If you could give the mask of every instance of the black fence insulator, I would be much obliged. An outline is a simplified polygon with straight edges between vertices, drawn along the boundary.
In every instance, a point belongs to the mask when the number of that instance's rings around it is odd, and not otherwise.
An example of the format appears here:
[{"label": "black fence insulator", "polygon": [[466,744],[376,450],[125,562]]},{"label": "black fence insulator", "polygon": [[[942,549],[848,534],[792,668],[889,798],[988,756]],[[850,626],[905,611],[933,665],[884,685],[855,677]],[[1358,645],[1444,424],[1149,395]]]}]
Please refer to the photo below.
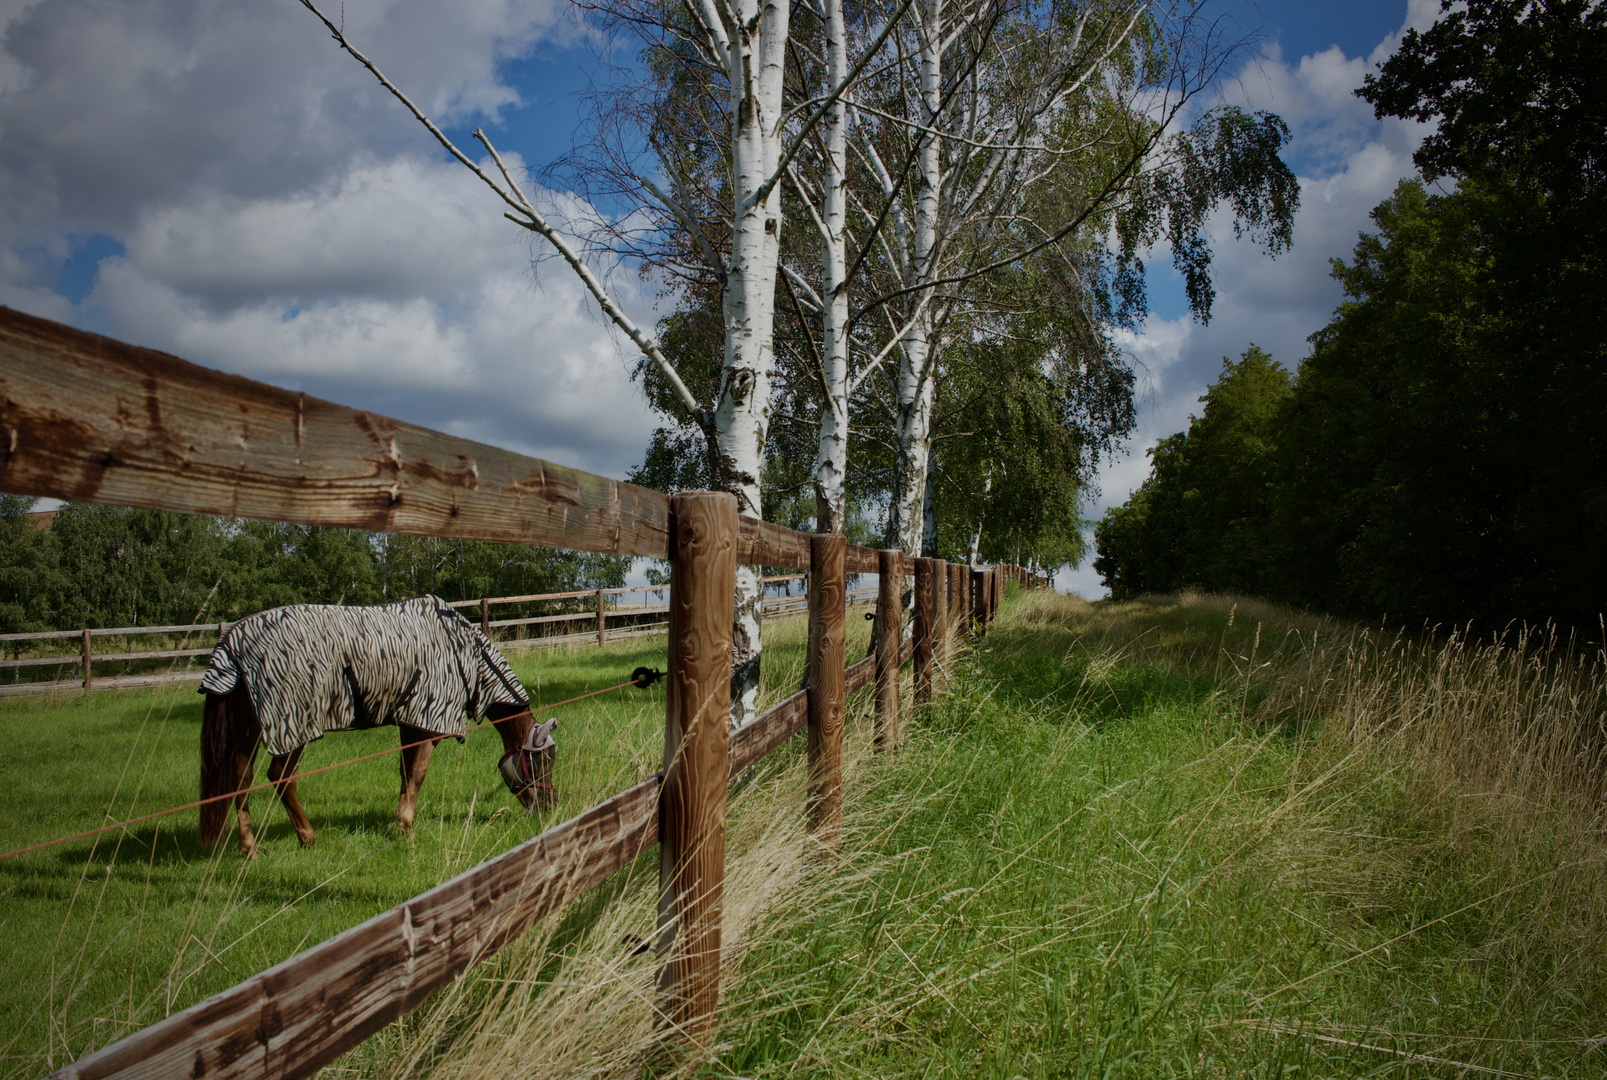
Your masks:
[{"label": "black fence insulator", "polygon": [[632,673],[632,683],[635,687],[646,689],[665,676],[665,671],[644,667],[637,667]]}]

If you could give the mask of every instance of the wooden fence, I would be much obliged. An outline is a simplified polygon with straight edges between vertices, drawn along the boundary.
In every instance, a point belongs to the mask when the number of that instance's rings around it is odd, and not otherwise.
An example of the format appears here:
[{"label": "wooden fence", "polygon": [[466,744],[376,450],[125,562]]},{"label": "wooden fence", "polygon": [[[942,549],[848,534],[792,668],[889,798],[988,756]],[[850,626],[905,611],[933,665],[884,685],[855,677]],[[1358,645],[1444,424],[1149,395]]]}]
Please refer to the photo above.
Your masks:
[{"label": "wooden fence", "polygon": [[[215,640],[203,647],[187,647],[135,650],[127,639],[141,636],[220,635],[231,625],[229,621],[187,625],[81,629],[0,634],[0,647],[7,645],[19,652],[24,643],[72,641],[79,646],[70,653],[0,659],[0,671],[12,671],[12,684],[0,684],[0,697],[29,693],[114,689],[144,686],[171,681],[198,680],[204,674],[204,665],[176,663],[210,655]],[[639,622],[645,616],[668,614],[668,606],[610,604],[610,599],[631,593],[668,593],[667,585],[645,585],[517,596],[481,598],[451,602],[450,607],[467,610],[485,632],[506,651],[577,644],[596,644],[667,632],[668,621]],[[580,600],[591,602],[586,611],[499,619],[490,618],[491,609],[501,605],[568,602]],[[805,595],[766,597],[762,604],[766,616],[803,610]],[[16,679],[22,670],[42,667],[75,670],[76,678],[23,681]],[[590,624],[586,632],[527,634],[531,627],[547,628],[575,622]],[[130,664],[169,663],[169,671],[128,674]],[[124,638],[124,649],[95,648],[94,638]],[[96,676],[94,665],[124,664],[124,674]],[[806,580],[807,574],[766,576],[766,584]],[[873,600],[875,589],[850,592],[849,603]],[[628,626],[609,629],[609,621],[632,620]],[[511,628],[515,633],[511,638],[497,632]]]},{"label": "wooden fence", "polygon": [[[79,1060],[56,1074],[63,1077],[305,1077],[408,1011],[537,919],[560,908],[657,843],[660,854],[660,1032],[667,1043],[706,1043],[718,998],[726,782],[801,731],[808,731],[810,827],[828,838],[839,828],[842,800],[841,752],[845,696],[874,684],[877,743],[895,749],[900,733],[899,668],[913,660],[916,701],[930,700],[966,632],[981,632],[994,616],[1006,580],[1040,584],[1016,567],[981,569],[852,546],[840,535],[809,535],[737,515],[733,496],[702,491],[669,496],[206,369],[175,358],[0,308],[0,425],[7,448],[0,462],[0,491],[94,502],[654,557],[670,561],[664,770],[550,830],[279,965]],[[737,730],[728,730],[734,574],[739,563],[808,571],[808,686]],[[845,660],[846,578],[851,573],[879,573],[876,653],[849,667]],[[902,635],[902,587],[914,575],[912,634]]]}]

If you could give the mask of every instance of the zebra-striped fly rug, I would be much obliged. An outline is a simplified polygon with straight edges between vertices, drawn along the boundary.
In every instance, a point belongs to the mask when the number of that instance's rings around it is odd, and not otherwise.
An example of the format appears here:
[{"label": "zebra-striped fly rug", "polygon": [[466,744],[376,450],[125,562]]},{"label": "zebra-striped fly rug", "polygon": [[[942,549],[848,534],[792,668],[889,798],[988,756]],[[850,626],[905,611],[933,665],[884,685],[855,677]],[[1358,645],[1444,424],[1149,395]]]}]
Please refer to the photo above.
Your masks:
[{"label": "zebra-striped fly rug", "polygon": [[295,605],[272,609],[242,619],[228,628],[213,652],[200,691],[224,696],[243,678],[261,726],[263,744],[270,755],[282,756],[330,731],[403,723],[437,734],[464,737],[467,715],[480,716],[494,703],[528,706],[528,695],[498,650],[473,624],[439,598],[428,596],[371,607]]}]

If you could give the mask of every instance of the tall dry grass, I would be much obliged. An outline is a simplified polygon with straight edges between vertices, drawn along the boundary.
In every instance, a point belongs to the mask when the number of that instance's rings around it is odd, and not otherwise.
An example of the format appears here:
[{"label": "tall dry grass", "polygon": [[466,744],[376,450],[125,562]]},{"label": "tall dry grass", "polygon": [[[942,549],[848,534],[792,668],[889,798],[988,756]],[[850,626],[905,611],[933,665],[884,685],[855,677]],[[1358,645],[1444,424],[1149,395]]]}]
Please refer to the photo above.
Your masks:
[{"label": "tall dry grass", "polygon": [[[1602,1075],[1607,1072],[1607,839],[1603,759],[1607,736],[1607,662],[1601,652],[1540,632],[1491,639],[1373,631],[1252,601],[1194,595],[1099,605],[1040,594],[1014,598],[945,698],[916,721],[896,762],[872,754],[866,715],[849,725],[846,822],[839,849],[823,852],[806,836],[802,754],[778,754],[734,800],[727,856],[725,988],[717,1047],[682,1071],[719,1076],[975,1076]],[[638,1076],[653,1038],[655,958],[639,949],[654,923],[656,863],[645,860],[351,1055],[335,1070],[379,1077]]]}]

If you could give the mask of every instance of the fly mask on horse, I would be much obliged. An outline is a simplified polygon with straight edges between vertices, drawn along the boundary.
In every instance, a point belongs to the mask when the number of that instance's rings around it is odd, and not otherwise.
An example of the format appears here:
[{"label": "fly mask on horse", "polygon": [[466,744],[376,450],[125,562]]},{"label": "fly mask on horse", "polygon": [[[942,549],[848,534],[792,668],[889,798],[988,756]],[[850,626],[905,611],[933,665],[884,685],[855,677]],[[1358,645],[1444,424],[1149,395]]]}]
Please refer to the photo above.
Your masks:
[{"label": "fly mask on horse", "polygon": [[[304,846],[316,837],[296,794],[295,773],[304,746],[328,732],[393,724],[400,730],[402,784],[396,820],[404,832],[411,833],[417,798],[435,743],[448,736],[464,740],[467,716],[489,716],[501,735],[506,755],[523,749],[532,726],[528,695],[499,652],[479,629],[439,598],[429,596],[372,607],[297,605],[263,611],[232,625],[214,650],[201,690],[207,696],[202,735],[202,796],[208,798],[244,787],[259,740],[273,758],[268,773]],[[221,841],[230,802],[219,800],[202,807],[200,840],[210,844]],[[547,786],[510,787],[527,809],[553,804],[548,746]],[[242,851],[255,855],[246,795],[236,797]]]}]

